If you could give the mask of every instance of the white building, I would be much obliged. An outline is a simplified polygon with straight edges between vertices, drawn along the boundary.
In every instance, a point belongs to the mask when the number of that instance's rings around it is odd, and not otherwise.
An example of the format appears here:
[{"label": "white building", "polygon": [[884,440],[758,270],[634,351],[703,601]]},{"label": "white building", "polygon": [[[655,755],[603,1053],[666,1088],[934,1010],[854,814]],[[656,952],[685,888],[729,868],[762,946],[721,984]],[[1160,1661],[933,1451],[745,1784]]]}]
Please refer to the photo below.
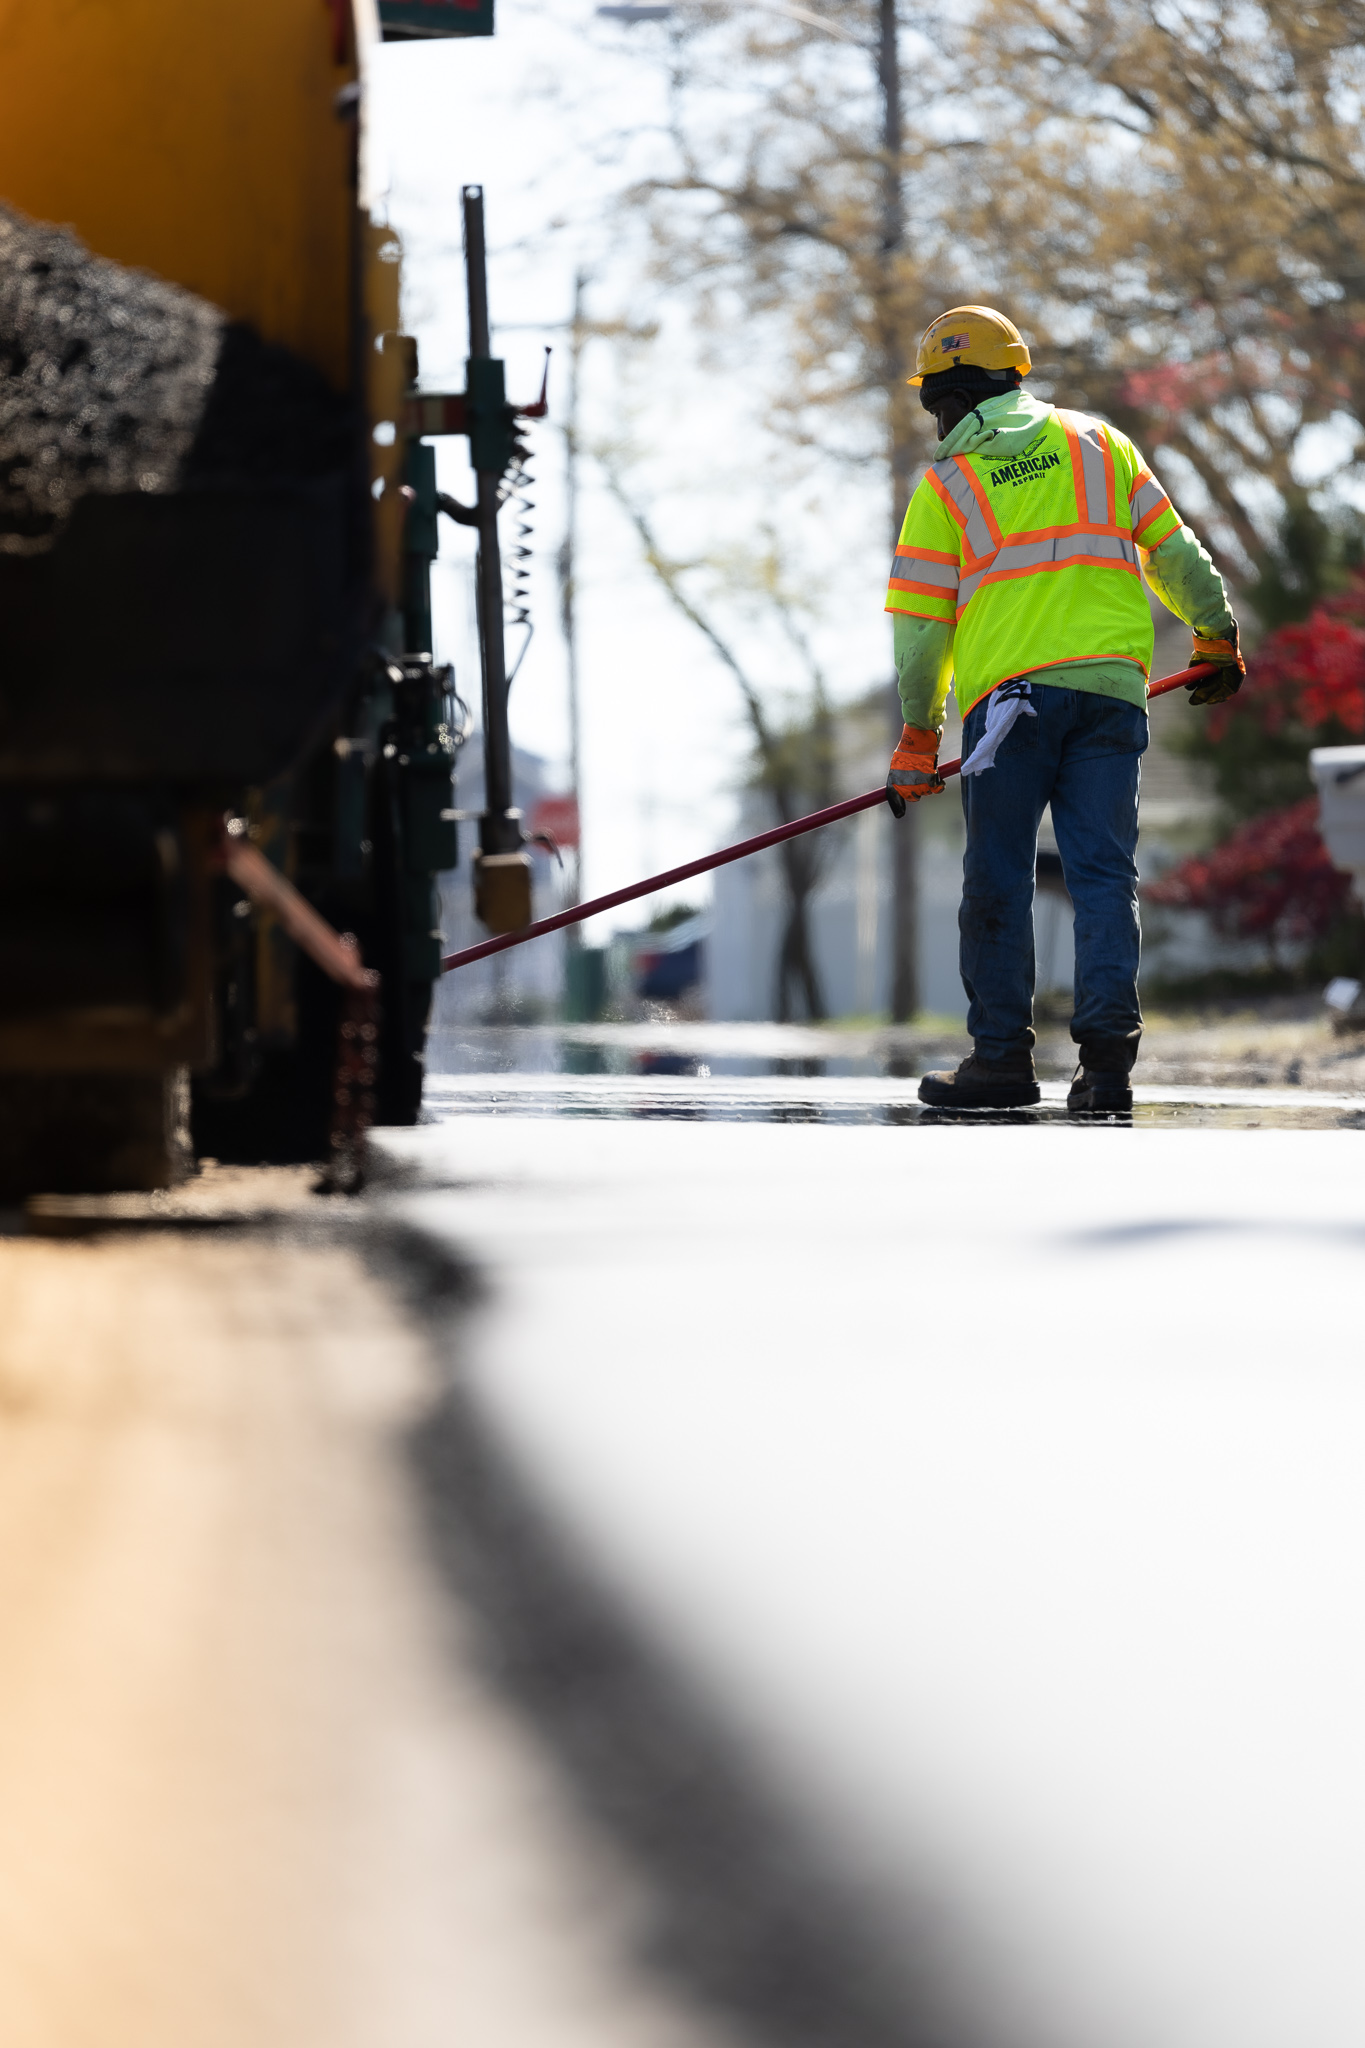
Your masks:
[{"label": "white building", "polygon": [[[891,973],[891,857],[897,823],[885,809],[875,809],[827,829],[824,871],[809,908],[812,948],[826,1011],[831,1017],[876,1015],[889,1009]],[[787,908],[779,852],[770,850],[717,871],[707,965],[708,1015],[721,1020],[763,1020],[776,1015],[778,957]],[[959,804],[952,793],[922,808],[918,823],[920,848],[919,969],[923,1009],[962,1018],[966,1007],[957,970],[957,919],[963,834]],[[855,794],[884,782],[889,751],[885,694],[879,692],[837,713],[840,796]],[[770,801],[761,791],[745,793],[734,837],[758,833],[776,822]],[[945,753],[956,753],[956,718],[945,737]]]},{"label": "white building", "polygon": [[[557,1014],[563,981],[563,933],[555,933],[443,976],[435,991],[431,1024],[433,1034],[445,1026],[486,1021],[539,1020]],[[459,812],[459,866],[440,878],[441,923],[447,952],[459,951],[490,936],[475,916],[473,902],[473,855],[478,846],[478,815],[485,799],[482,736],[476,732],[458,754],[456,795]],[[545,764],[538,755],[513,747],[513,801],[528,821],[538,799],[546,793]],[[550,915],[561,905],[560,871],[552,857],[540,847],[532,847],[534,916]]]},{"label": "white building", "polygon": [[[889,1011],[891,968],[891,854],[897,822],[882,808],[830,828],[824,875],[809,912],[813,949],[827,1013],[832,1017],[871,1017]],[[778,955],[786,912],[779,855],[773,849],[716,872],[705,1007],[718,1020],[771,1019],[776,1013]],[[958,792],[951,784],[946,795],[919,806],[919,977],[922,1011],[965,1020],[966,1002],[959,977],[957,920],[965,835]],[[1192,713],[1182,691],[1153,705],[1151,742],[1143,761],[1139,868],[1143,879],[1153,879],[1212,835],[1217,806],[1191,765],[1164,743]],[[1247,950],[1216,939],[1204,919],[1144,908],[1144,978],[1197,973],[1211,966],[1242,966]],[[840,795],[851,795],[884,782],[889,753],[885,699],[878,693],[839,712]],[[1037,993],[1067,998],[1074,970],[1071,904],[1062,886],[1042,876],[1035,904]],[[1189,630],[1160,613],[1154,675],[1173,673],[1188,661]],[[736,821],[735,838],[759,832],[776,822],[770,802],[761,792],[747,792]],[[942,756],[961,754],[961,729],[951,697]],[[1057,854],[1050,816],[1044,813],[1039,853]]]}]

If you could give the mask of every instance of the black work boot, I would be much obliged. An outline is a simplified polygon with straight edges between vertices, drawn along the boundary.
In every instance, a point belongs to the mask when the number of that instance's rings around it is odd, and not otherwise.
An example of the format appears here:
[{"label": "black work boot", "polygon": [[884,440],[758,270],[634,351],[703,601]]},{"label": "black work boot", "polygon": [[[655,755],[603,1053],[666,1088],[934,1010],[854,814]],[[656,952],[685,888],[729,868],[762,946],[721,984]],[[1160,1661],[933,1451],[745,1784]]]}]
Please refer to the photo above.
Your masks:
[{"label": "black work boot", "polygon": [[926,1074],[921,1080],[918,1092],[920,1101],[935,1107],[982,1110],[1019,1108],[1037,1104],[1040,1099],[1031,1052],[1023,1051],[1002,1062],[988,1062],[974,1052],[953,1073],[937,1072]]},{"label": "black work boot", "polygon": [[1082,1065],[1078,1069],[1070,1087],[1067,1100],[1068,1111],[1074,1114],[1104,1114],[1130,1112],[1134,1103],[1128,1074],[1087,1069]]},{"label": "black work boot", "polygon": [[1079,1067],[1068,1094],[1067,1107],[1070,1112],[1078,1114],[1109,1114],[1129,1112],[1133,1105],[1130,1075],[1137,1051],[1139,1034],[1135,1032],[1125,1037],[1084,1042],[1078,1047]]}]

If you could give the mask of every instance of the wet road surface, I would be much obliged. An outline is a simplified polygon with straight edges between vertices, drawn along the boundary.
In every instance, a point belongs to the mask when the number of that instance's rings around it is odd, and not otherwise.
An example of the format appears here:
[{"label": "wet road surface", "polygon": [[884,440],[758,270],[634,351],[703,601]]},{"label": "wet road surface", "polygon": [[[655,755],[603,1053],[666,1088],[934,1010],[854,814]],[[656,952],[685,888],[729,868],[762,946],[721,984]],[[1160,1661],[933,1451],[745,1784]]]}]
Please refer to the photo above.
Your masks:
[{"label": "wet road surface", "polygon": [[[712,1121],[979,1125],[1005,1122],[1025,1127],[1058,1124],[1077,1132],[1096,1127],[1067,1115],[1065,1082],[1042,1082],[1042,1103],[1026,1111],[957,1113],[928,1109],[917,1100],[918,1076],[904,1077],[786,1073],[756,1077],[716,1073],[704,1062],[692,1062],[687,1072],[651,1069],[627,1075],[494,1073],[431,1077],[424,1092],[425,1116],[435,1122],[459,1115],[654,1117]],[[1358,1093],[1298,1088],[1258,1089],[1137,1084],[1131,1123],[1139,1128],[1326,1129],[1365,1127],[1365,1099]]]},{"label": "wet road surface", "polygon": [[[511,1487],[625,1630],[745,1761],[749,1785],[816,1853],[886,1955],[909,1958],[903,2019],[855,2014],[825,2041],[1045,2043],[1058,2048],[1355,2048],[1365,2033],[1358,1930],[1365,1915],[1365,1373],[1360,1336],[1365,1216],[1357,1098],[1299,1091],[1151,1092],[1128,1126],[1069,1127],[1054,1097],[1021,1124],[930,1125],[913,1107],[913,1079],[686,1075],[438,1076],[428,1127],[375,1140],[402,1225],[479,1276],[483,1305],[463,1318],[456,1356],[461,1391]],[[566,1650],[557,1681],[591,1720],[590,1684]],[[578,1775],[611,1777],[606,1718],[593,1760],[577,1737]],[[718,1865],[716,1904],[744,1920],[748,1865],[727,1901]]]}]

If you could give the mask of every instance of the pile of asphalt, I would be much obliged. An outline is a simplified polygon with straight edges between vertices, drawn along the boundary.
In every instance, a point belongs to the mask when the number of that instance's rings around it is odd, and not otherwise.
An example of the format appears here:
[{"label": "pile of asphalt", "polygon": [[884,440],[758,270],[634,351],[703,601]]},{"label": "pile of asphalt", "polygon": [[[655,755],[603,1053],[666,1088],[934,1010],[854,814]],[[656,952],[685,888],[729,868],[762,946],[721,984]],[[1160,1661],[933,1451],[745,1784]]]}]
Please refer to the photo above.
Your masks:
[{"label": "pile of asphalt", "polygon": [[78,501],[88,494],[163,493],[316,477],[344,466],[351,447],[351,411],[315,369],[182,287],[91,253],[70,230],[34,221],[0,205],[0,554],[34,554],[51,547]]},{"label": "pile of asphalt", "polygon": [[197,431],[180,467],[180,489],[229,488],[315,479],[348,466],[354,451],[354,415],[349,402],[337,395],[319,371],[284,347],[266,342],[247,324],[234,322],[222,329],[214,376]]},{"label": "pile of asphalt", "polygon": [[26,554],[48,548],[80,498],[89,493],[164,492],[174,489],[213,384],[225,317],[219,310],[187,291],[90,253],[73,233],[0,208],[0,552]]}]

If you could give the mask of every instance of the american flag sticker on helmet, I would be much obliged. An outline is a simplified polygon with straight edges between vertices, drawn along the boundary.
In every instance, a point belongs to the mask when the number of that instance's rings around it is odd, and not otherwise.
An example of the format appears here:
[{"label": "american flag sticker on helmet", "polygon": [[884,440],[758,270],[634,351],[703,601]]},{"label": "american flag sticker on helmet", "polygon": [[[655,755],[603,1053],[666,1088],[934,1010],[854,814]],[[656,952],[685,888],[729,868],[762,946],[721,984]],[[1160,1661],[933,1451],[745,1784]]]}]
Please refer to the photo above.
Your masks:
[{"label": "american flag sticker on helmet", "polygon": [[969,347],[970,336],[966,334],[959,334],[942,338],[939,344],[940,352],[951,352]]}]

